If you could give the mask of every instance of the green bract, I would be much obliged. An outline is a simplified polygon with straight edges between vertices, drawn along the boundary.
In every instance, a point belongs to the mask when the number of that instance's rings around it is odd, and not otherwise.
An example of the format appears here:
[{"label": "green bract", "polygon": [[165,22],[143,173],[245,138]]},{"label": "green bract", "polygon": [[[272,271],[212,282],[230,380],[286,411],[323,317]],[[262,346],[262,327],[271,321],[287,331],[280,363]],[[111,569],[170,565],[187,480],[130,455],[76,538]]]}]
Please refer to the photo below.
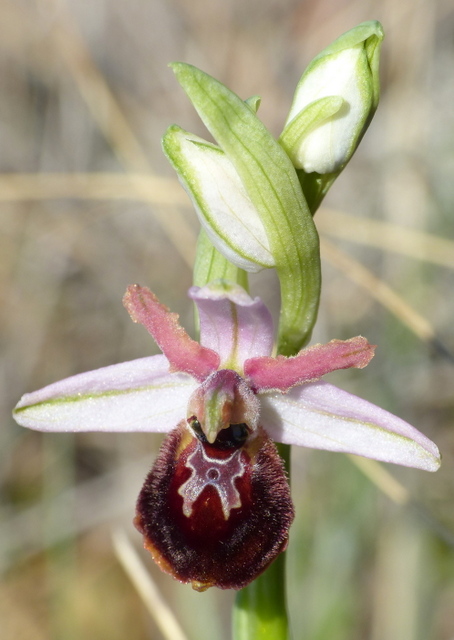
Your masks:
[{"label": "green bract", "polygon": [[169,128],[164,137],[164,150],[191,196],[206,231],[216,248],[238,267],[251,271],[274,266],[277,271],[281,288],[281,310],[278,341],[279,353],[292,356],[308,341],[316,317],[320,290],[320,272],[318,236],[294,168],[286,152],[271,135],[255,114],[258,104],[258,98],[250,99],[247,104],[222,84],[191,65],[176,62],[172,67],[180,83],[219,146],[211,144],[175,126]]}]

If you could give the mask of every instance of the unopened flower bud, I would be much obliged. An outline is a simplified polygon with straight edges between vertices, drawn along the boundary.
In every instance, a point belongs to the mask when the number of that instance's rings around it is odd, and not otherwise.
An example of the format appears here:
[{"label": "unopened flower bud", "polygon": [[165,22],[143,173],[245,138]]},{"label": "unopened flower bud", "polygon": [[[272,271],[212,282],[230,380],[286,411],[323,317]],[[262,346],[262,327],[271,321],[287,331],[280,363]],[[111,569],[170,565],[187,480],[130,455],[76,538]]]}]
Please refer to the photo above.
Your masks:
[{"label": "unopened flower bud", "polygon": [[299,81],[285,127],[280,138],[280,142],[289,155],[295,167],[309,173],[328,174],[339,173],[354,153],[378,105],[379,93],[378,67],[381,42],[384,36],[380,22],[369,20],[344,34],[313,59]]}]

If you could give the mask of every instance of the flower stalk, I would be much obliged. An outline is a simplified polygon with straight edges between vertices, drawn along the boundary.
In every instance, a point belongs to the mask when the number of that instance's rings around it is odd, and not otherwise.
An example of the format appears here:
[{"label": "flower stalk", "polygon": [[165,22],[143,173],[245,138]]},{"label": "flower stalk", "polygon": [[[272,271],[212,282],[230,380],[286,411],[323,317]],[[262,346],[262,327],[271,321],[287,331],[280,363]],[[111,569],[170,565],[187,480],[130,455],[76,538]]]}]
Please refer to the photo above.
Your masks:
[{"label": "flower stalk", "polygon": [[284,551],[263,574],[237,594],[233,611],[233,640],[289,640],[289,624],[286,593],[286,555]]},{"label": "flower stalk", "polygon": [[247,291],[249,289],[248,280],[248,273],[227,260],[213,245],[203,227],[198,236],[196,255],[193,273],[193,283],[195,286],[202,287],[211,282],[222,280],[238,284]]},{"label": "flower stalk", "polygon": [[[290,636],[290,630],[289,615],[287,602],[286,565],[286,552],[284,551],[266,571],[258,577],[250,584],[238,592],[235,599],[232,618],[232,634],[233,640],[288,640]],[[284,462],[287,475],[290,481],[291,446],[282,444],[278,448],[280,455]]]}]

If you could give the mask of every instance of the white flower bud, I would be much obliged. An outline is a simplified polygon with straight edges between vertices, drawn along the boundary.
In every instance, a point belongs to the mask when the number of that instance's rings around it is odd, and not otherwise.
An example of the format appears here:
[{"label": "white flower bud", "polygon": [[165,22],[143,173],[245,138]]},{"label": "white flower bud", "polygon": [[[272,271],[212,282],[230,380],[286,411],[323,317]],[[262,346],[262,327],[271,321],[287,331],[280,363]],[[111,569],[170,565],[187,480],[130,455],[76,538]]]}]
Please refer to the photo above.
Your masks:
[{"label": "white flower bud", "polygon": [[298,85],[285,127],[280,139],[281,143],[291,158],[294,166],[308,173],[330,174],[339,172],[352,156],[377,107],[379,95],[378,68],[378,56],[383,33],[381,26],[377,21],[362,24],[343,35],[314,59],[304,73]]}]

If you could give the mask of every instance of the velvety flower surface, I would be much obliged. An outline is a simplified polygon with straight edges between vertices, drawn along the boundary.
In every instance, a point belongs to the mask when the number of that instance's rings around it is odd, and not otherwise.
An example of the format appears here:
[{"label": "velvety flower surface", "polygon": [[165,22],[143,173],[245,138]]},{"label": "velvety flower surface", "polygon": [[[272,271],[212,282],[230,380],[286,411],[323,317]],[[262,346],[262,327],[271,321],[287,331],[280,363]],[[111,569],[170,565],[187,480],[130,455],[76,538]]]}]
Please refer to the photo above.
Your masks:
[{"label": "velvety flower surface", "polygon": [[273,326],[269,311],[258,298],[252,299],[240,286],[217,283],[189,290],[189,295],[196,303],[200,317],[201,341],[195,343],[178,323],[178,316],[164,307],[148,289],[135,285],[128,288],[124,302],[133,320],[144,325],[152,335],[164,354],[144,358],[77,375],[23,396],[14,411],[15,420],[25,427],[45,431],[97,431],[126,432],[130,431],[169,432],[188,414],[188,403],[194,392],[216,372],[227,369],[236,372],[255,400],[254,424],[260,424],[274,441],[334,451],[342,451],[435,472],[439,465],[439,453],[435,444],[403,420],[372,404],[319,379],[328,372],[344,368],[366,366],[373,354],[373,347],[362,337],[309,347],[294,357],[270,357],[273,345]]},{"label": "velvety flower surface", "polygon": [[240,589],[258,577],[286,546],[294,512],[284,467],[273,441],[352,453],[432,471],[440,465],[437,447],[409,424],[373,405],[318,379],[336,369],[367,366],[375,349],[362,337],[309,347],[293,357],[272,357],[273,329],[270,313],[258,298],[252,299],[240,286],[219,282],[188,292],[199,308],[201,344],[191,339],[172,314],[148,289],[135,285],[129,287],[123,301],[133,320],[145,326],[161,349],[163,354],[78,375],[22,397],[15,410],[15,419],[23,426],[46,431],[154,431],[169,432],[139,495],[134,523],[144,538],[144,545],[162,570],[201,591],[211,586]]}]

